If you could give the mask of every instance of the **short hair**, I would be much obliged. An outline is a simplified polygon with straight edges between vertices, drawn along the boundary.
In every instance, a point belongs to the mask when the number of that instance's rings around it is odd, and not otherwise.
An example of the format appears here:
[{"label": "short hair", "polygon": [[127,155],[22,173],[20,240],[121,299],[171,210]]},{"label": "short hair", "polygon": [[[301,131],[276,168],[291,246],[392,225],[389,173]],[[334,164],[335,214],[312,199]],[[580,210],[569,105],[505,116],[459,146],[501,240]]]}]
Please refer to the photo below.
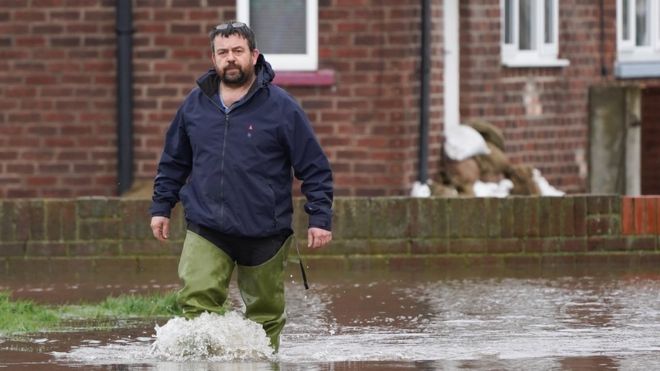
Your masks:
[{"label": "short hair", "polygon": [[234,20],[230,20],[216,26],[210,31],[209,36],[212,51],[215,52],[215,48],[214,41],[217,36],[225,37],[229,37],[231,35],[238,35],[243,38],[247,40],[250,51],[256,50],[256,44],[255,35],[253,31],[249,28],[247,24]]}]

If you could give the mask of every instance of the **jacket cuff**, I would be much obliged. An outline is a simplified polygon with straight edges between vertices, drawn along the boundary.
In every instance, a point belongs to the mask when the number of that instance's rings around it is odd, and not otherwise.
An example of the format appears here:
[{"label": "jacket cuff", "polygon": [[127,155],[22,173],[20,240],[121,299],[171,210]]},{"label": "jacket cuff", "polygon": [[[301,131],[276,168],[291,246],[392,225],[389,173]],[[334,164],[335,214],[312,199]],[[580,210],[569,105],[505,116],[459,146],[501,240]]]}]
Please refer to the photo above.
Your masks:
[{"label": "jacket cuff", "polygon": [[169,218],[171,214],[171,207],[169,203],[163,203],[153,202],[149,210],[152,216],[160,216],[167,217]]},{"label": "jacket cuff", "polygon": [[320,228],[329,231],[333,230],[332,229],[332,223],[330,218],[329,218],[324,215],[310,215],[309,218],[309,227],[312,228],[310,227]]}]

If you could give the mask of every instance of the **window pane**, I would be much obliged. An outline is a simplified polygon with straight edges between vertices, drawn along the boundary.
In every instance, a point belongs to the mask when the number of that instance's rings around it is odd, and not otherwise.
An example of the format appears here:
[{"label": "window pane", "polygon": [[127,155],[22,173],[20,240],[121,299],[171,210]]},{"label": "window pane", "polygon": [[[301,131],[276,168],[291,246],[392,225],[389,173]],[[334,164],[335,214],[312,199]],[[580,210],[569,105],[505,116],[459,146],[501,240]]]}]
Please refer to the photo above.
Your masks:
[{"label": "window pane", "polygon": [[519,50],[530,50],[535,49],[534,40],[532,32],[533,21],[532,2],[534,0],[519,0]]},{"label": "window pane", "polygon": [[555,18],[554,9],[554,0],[545,0],[544,13],[544,43],[554,43],[555,40],[554,35],[554,22]]},{"label": "window pane", "polygon": [[276,54],[306,54],[306,0],[250,0],[250,26],[254,31],[256,35],[258,49],[265,54],[271,53]]},{"label": "window pane", "polygon": [[649,45],[648,18],[649,13],[648,11],[648,4],[647,0],[636,0],[636,13],[635,17],[636,33],[636,46],[645,46]]},{"label": "window pane", "polygon": [[504,5],[504,40],[505,44],[513,44],[513,10],[514,12],[513,3],[514,0],[505,0]]},{"label": "window pane", "polygon": [[629,7],[629,0],[622,0],[622,39],[625,40],[630,40],[630,33],[629,14],[630,16]]}]

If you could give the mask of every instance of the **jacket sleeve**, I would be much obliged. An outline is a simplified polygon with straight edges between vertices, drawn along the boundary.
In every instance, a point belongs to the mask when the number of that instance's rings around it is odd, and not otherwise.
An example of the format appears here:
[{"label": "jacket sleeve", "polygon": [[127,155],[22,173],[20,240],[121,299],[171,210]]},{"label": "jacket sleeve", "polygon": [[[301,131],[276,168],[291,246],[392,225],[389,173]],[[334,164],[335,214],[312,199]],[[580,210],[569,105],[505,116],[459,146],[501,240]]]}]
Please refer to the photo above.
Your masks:
[{"label": "jacket sleeve", "polygon": [[185,130],[183,115],[180,108],[166,133],[164,149],[162,153],[154,183],[154,190],[150,212],[152,216],[164,216],[169,217],[172,209],[179,200],[179,192],[185,183],[192,168],[192,151],[188,136]]},{"label": "jacket sleeve", "polygon": [[313,130],[304,112],[295,102],[296,107],[288,124],[285,137],[295,177],[302,180],[301,189],[307,200],[304,206],[304,210],[309,216],[309,227],[316,227],[331,231],[332,225],[333,179],[329,162],[314,134]]}]

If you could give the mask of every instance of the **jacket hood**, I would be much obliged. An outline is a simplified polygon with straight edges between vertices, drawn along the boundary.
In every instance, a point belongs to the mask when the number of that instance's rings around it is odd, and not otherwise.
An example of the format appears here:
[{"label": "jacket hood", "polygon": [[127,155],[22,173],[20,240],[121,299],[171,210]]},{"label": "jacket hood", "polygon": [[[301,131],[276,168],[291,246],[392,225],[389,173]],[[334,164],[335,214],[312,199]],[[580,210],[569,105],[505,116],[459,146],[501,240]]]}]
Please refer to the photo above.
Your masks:
[{"label": "jacket hood", "polygon": [[[270,84],[273,80],[275,76],[275,73],[270,64],[266,61],[264,56],[260,52],[255,67],[256,81],[258,87],[264,86]],[[216,68],[210,68],[205,74],[198,78],[196,82],[200,88],[206,95],[211,96],[217,93],[220,81],[220,78],[215,69]]]}]

